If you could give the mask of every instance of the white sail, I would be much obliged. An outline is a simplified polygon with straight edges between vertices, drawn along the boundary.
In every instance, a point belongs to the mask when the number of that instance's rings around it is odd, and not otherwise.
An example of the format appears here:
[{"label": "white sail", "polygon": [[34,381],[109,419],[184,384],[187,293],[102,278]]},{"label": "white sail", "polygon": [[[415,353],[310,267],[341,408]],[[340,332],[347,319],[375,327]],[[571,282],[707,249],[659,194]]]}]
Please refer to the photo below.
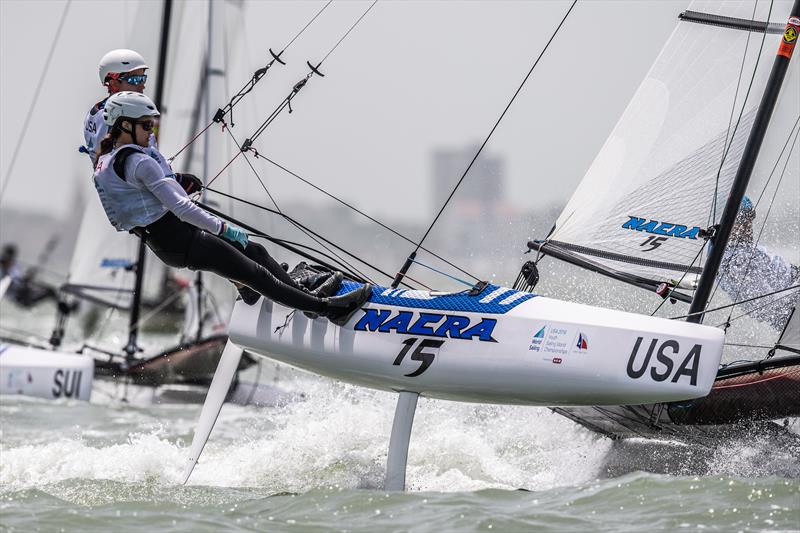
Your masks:
[{"label": "white sail", "polygon": [[125,232],[118,232],[111,227],[97,197],[90,198],[86,204],[66,284],[61,288],[66,292],[88,300],[119,308],[126,309],[130,306],[135,279],[133,268],[137,259],[138,239]]},{"label": "white sail", "polygon": [[[772,21],[764,31],[748,31],[739,27],[725,27],[682,19],[559,218],[548,240],[549,245],[611,271],[620,271],[658,282],[682,279],[687,286],[702,270],[703,230],[711,227],[721,215],[775,56],[791,2],[775,2],[769,15],[769,2],[693,2],[690,11],[741,19],[741,27],[755,21]],[[792,124],[798,114],[799,100],[791,87],[798,82],[796,72],[789,74],[783,101],[795,109],[782,109]],[[785,136],[789,134],[778,125],[771,130]],[[796,57],[791,70],[797,71]]]},{"label": "white sail", "polygon": [[777,344],[778,348],[795,352],[800,354],[800,312],[798,312],[797,308],[794,308]]}]

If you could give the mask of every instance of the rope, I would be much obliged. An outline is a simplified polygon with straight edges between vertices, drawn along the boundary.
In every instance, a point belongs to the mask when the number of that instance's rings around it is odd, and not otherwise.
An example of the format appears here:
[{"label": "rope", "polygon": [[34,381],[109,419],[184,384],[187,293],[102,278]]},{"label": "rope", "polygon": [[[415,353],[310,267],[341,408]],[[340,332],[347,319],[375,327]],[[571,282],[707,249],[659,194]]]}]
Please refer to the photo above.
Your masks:
[{"label": "rope", "polygon": [[366,10],[337,42],[329,51],[323,58],[317,66],[318,69],[338,47],[362,20],[373,8],[377,4],[378,0],[374,0],[367,10]]},{"label": "rope", "polygon": [[777,294],[799,288],[800,284],[795,284],[795,285],[750,298],[718,307],[684,315],[669,318],[672,320],[684,319],[693,316],[702,315],[731,307]]},{"label": "rope", "polygon": [[2,201],[4,194],[9,183],[19,154],[29,126],[31,122],[31,117],[35,108],[52,59],[64,25],[72,0],[67,0],[49,51],[30,105],[23,123],[22,129],[12,156],[6,176],[6,178],[0,189],[0,201]]},{"label": "rope", "polygon": [[461,283],[472,288],[473,284],[461,279],[446,273],[442,271],[416,260],[413,260],[414,263],[431,270],[439,274]]},{"label": "rope", "polygon": [[[327,243],[338,250],[352,257],[361,263],[369,267],[390,279],[392,276],[368,262],[334,243],[298,222],[288,215],[244,199],[230,195],[218,190],[207,188],[207,190],[250,206],[283,217],[289,222],[308,232]],[[372,281],[362,273],[358,273],[366,278],[368,281]],[[266,237],[266,233],[261,235]],[[275,241],[280,241],[280,239],[275,239]]]},{"label": "rope", "polygon": [[[245,156],[248,165],[266,193],[275,206],[277,214],[281,215],[309,238],[325,249],[336,257],[340,263],[345,265],[349,268],[368,280],[371,281],[369,277],[355,267],[342,257],[328,247],[322,242],[309,232],[309,230],[284,214],[278,205],[276,201],[266,186],[260,175],[247,157]],[[237,146],[240,146],[237,140],[230,130],[230,128],[226,128],[232,139]],[[236,156],[245,152],[240,150]],[[253,153],[258,153],[254,149]]]},{"label": "rope", "polygon": [[[725,149],[721,163],[717,173],[717,182],[729,150],[737,131],[744,113],[745,106],[749,98],[756,75],[767,33],[763,34],[759,52],[753,70],[752,74],[739,115],[737,119],[731,139],[731,143]],[[719,286],[717,282],[709,298],[709,302],[713,299]],[[771,0],[767,18],[768,21],[772,11],[774,0]],[[716,203],[716,193],[712,202]],[[749,42],[749,33],[748,35],[748,44]],[[717,188],[715,184],[715,193]],[[733,105],[735,106],[735,100]],[[738,85],[737,90],[738,93]]]},{"label": "rope", "polygon": [[404,266],[400,271],[395,279],[396,284],[406,274],[404,272],[425,240],[465,178],[479,156],[527,81],[559,31],[578,1],[574,0],[573,1],[566,13],[526,75],[481,145],[459,180],[420,240]]},{"label": "rope", "polygon": [[[724,142],[722,158],[716,174],[714,193],[712,200],[712,208],[707,225],[708,228],[712,225],[712,221],[716,221],[716,213],[720,174],[730,147],[728,143],[729,139],[732,141],[733,136],[730,135],[731,126],[741,83],[750,42],[751,33],[748,31],[736,86]],[[755,15],[758,3],[754,2],[753,11],[751,15],[751,22],[755,21]],[[746,104],[749,94],[749,89],[742,106],[742,110]],[[734,137],[736,132],[736,128],[734,128]],[[758,63],[758,58],[756,64],[756,70]],[[763,46],[763,37],[762,39],[762,48]],[[738,128],[738,119],[736,125]]]},{"label": "rope", "polygon": [[[266,156],[258,152],[254,152],[254,156],[266,161],[334,200],[338,202],[342,205],[355,212],[400,238],[412,244],[416,244],[413,240],[391,227],[385,224],[359,209],[306,179],[289,169]],[[422,246],[422,250],[462,273],[478,281],[478,277],[432,251]]]},{"label": "rope", "polygon": [[[757,247],[763,234],[769,216],[774,205],[775,200],[786,171],[789,162],[800,132],[799,130],[794,136],[794,140],[788,153],[787,158],[769,204],[767,211],[757,237],[753,246]],[[740,295],[745,282],[749,277],[750,271],[755,254],[753,252],[748,259],[742,281],[738,286],[734,300],[738,299]],[[786,147],[785,144],[767,181],[758,200],[760,200],[769,184],[777,167]],[[800,116],[791,130],[794,131],[794,129],[800,121]],[[733,313],[734,308],[732,307],[728,317],[729,321]],[[789,140],[792,136],[790,131]]]},{"label": "rope", "polygon": [[[215,122],[222,122],[226,114],[230,114],[232,119],[232,110],[247,94],[251,92],[259,81],[265,76],[267,72],[277,60],[282,63],[279,59],[282,54],[286,51],[327,8],[331,4],[333,0],[329,0],[281,50],[278,54],[273,54],[273,59],[263,67],[257,70],[238,92],[229,101],[224,108],[219,109],[212,120],[184,146],[174,155],[168,159],[171,162],[208,130]],[[231,119],[231,126],[233,122]]]}]

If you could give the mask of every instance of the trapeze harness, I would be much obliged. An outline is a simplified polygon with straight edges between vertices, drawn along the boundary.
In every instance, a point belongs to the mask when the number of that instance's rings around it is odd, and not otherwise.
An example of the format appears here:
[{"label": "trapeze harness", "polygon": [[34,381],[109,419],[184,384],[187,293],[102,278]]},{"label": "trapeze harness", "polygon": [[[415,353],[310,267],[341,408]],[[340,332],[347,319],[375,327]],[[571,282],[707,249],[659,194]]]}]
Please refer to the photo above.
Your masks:
[{"label": "trapeze harness", "polygon": [[99,157],[94,182],[106,215],[117,231],[128,231],[142,238],[159,259],[170,267],[208,271],[251,288],[261,294],[286,306],[319,314],[327,308],[325,302],[299,288],[284,269],[271,257],[263,246],[252,242],[243,250],[218,236],[222,228],[222,221],[194,205],[175,179],[173,173],[163,156],[155,150],[147,150],[137,145],[128,144],[117,148],[108,154]]}]

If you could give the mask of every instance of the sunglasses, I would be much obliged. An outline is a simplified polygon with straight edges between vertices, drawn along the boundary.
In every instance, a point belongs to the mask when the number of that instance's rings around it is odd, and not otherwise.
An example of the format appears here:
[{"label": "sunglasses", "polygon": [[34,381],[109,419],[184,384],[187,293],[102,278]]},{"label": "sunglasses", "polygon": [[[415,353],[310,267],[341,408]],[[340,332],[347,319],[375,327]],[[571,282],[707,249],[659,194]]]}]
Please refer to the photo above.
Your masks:
[{"label": "sunglasses", "polygon": [[151,120],[149,121],[137,122],[136,124],[140,126],[144,131],[149,132],[153,130],[155,126],[155,122]]},{"label": "sunglasses", "polygon": [[130,74],[120,74],[117,79],[123,81],[127,82],[128,84],[136,86],[141,85],[145,83],[147,79],[147,74],[140,74],[136,75]]}]

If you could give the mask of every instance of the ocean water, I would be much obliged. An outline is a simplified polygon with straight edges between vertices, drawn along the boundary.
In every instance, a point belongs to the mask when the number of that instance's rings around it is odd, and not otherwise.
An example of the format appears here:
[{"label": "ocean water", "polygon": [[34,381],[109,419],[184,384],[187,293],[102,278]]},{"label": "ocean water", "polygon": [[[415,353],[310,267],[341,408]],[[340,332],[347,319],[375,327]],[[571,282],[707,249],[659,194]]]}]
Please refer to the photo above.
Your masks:
[{"label": "ocean water", "polygon": [[387,493],[381,490],[395,395],[363,389],[296,372],[281,372],[281,387],[304,393],[304,399],[276,409],[226,405],[201,459],[186,487],[178,482],[200,407],[196,405],[133,405],[96,394],[91,402],[51,402],[8,396],[0,398],[0,529],[10,531],[176,531],[531,531],[643,530],[800,531],[800,448],[780,449],[757,435],[744,435],[713,450],[699,450],[674,443],[614,442],[594,435],[546,409],[468,404],[420,399],[411,442],[406,493]]}]

